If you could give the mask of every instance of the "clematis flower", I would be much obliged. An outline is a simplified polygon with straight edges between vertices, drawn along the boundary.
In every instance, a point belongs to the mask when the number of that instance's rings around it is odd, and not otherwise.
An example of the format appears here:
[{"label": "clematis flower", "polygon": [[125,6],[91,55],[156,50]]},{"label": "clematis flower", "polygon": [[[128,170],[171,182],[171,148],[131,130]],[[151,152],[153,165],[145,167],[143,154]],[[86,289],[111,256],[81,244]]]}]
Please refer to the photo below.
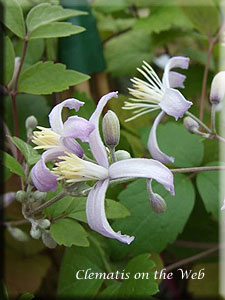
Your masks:
[{"label": "clematis flower", "polygon": [[99,129],[99,118],[106,103],[113,97],[117,97],[117,92],[112,92],[102,97],[99,102],[95,111],[92,115],[90,119],[91,124],[96,127],[89,137],[89,143],[92,153],[96,160],[97,164],[87,161],[82,160],[76,155],[72,153],[65,153],[68,155],[59,157],[60,161],[56,163],[56,167],[53,169],[55,174],[59,176],[58,180],[64,179],[69,183],[73,183],[81,181],[93,180],[97,180],[97,182],[90,191],[87,199],[86,210],[87,219],[88,223],[91,228],[104,236],[116,239],[124,243],[130,244],[134,240],[134,236],[123,235],[119,232],[115,232],[111,227],[107,220],[104,207],[106,191],[109,185],[110,180],[114,179],[127,177],[134,178],[138,177],[154,179],[164,186],[171,194],[174,194],[173,174],[168,168],[158,161],[150,159],[135,158],[131,158],[115,162],[110,165],[105,147],[100,136]]},{"label": "clematis flower", "polygon": [[37,145],[34,149],[42,149],[47,150],[42,155],[41,159],[36,163],[31,172],[31,178],[35,186],[39,191],[44,192],[57,189],[57,176],[50,171],[46,166],[46,162],[56,159],[59,155],[64,155],[65,151],[69,151],[75,154],[79,157],[83,157],[83,150],[79,143],[74,139],[77,138],[86,143],[90,134],[94,129],[94,125],[85,119],[77,116],[71,116],[63,123],[61,114],[64,107],[68,107],[69,109],[73,109],[77,112],[84,102],[72,98],[64,101],[53,108],[49,115],[50,128],[46,128],[38,126],[39,131],[34,131],[32,142]]},{"label": "clematis flower", "polygon": [[189,109],[192,103],[186,100],[179,90],[174,89],[178,87],[184,88],[184,81],[186,76],[170,70],[179,67],[177,68],[187,69],[189,64],[189,58],[180,56],[176,57],[170,58],[166,64],[162,80],[162,82],[150,65],[143,61],[142,69],[137,70],[147,79],[147,82],[135,77],[136,78],[131,79],[134,88],[129,90],[131,94],[134,98],[130,98],[130,102],[125,102],[123,109],[134,110],[134,116],[126,120],[128,121],[132,120],[144,114],[160,109],[162,110],[156,118],[149,135],[148,146],[150,152],[153,158],[165,163],[174,162],[174,158],[168,156],[160,150],[157,141],[156,134],[157,126],[165,114],[172,116],[177,120],[178,118],[183,117],[184,113]]}]

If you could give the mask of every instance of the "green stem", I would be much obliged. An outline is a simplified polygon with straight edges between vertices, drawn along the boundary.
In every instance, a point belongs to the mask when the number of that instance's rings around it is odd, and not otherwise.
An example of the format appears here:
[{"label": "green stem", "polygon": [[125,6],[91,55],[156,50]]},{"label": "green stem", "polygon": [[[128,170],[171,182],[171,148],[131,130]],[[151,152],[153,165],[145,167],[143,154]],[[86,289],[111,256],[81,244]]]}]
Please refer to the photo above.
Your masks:
[{"label": "green stem", "polygon": [[31,210],[28,214],[27,212],[27,216],[31,216],[33,215],[41,212],[45,209],[61,199],[65,196],[66,196],[66,192],[63,191],[58,194],[57,195],[57,196],[46,202],[40,206],[36,208],[32,211]]},{"label": "green stem", "polygon": [[216,110],[216,105],[214,104],[212,104],[211,111],[211,129],[212,133],[216,133],[216,125],[215,120],[216,122],[215,118]]},{"label": "green stem", "polygon": [[115,153],[115,147],[113,148],[109,148],[112,160],[113,163],[117,161],[117,159]]}]

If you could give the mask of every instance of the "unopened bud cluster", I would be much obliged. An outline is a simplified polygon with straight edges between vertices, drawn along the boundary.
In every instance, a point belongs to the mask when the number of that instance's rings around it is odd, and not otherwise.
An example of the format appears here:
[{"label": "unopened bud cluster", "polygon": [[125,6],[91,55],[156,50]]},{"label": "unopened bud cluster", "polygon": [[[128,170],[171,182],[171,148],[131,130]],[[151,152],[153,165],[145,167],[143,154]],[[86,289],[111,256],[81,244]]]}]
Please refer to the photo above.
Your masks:
[{"label": "unopened bud cluster", "polygon": [[36,127],[37,127],[38,123],[37,119],[33,116],[29,116],[26,120],[25,122],[25,126],[27,131],[27,136],[28,140],[31,140],[32,139],[33,131]]}]

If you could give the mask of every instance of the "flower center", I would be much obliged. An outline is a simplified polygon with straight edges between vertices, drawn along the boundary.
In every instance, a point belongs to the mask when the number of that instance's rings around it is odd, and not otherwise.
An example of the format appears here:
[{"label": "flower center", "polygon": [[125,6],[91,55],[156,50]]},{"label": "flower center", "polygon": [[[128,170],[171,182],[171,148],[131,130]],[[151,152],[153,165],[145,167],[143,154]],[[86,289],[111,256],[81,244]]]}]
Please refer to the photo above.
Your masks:
[{"label": "flower center", "polygon": [[56,162],[56,166],[57,167],[53,168],[53,173],[59,176],[57,180],[62,180],[62,179],[66,180],[67,183],[72,183],[89,180],[101,180],[106,179],[108,176],[109,178],[108,169],[105,168],[96,164],[83,160],[79,158],[74,154],[67,152],[66,153],[67,156],[62,156],[58,158],[62,161]]},{"label": "flower center", "polygon": [[33,133],[33,137],[32,142],[37,145],[34,149],[49,149],[60,145],[59,139],[60,141],[60,135],[51,130],[51,129],[38,126],[37,128],[41,130],[42,131],[34,131]]},{"label": "flower center", "polygon": [[159,78],[155,72],[152,67],[145,62],[143,62],[142,69],[138,68],[137,70],[144,76],[147,81],[145,81],[135,77],[131,80],[133,84],[133,88],[129,89],[130,94],[135,98],[129,98],[130,102],[125,101],[123,109],[128,110],[134,110],[132,113],[135,115],[125,121],[130,121],[144,114],[148,113],[157,109],[159,109],[159,104],[162,99],[164,94],[164,90],[163,85]]}]

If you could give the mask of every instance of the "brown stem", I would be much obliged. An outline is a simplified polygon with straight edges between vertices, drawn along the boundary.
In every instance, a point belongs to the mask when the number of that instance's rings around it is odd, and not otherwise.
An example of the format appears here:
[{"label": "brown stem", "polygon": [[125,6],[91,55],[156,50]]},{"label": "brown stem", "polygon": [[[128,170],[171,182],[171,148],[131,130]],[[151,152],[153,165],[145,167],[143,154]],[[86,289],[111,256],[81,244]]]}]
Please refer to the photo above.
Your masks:
[{"label": "brown stem", "polygon": [[222,137],[216,134],[212,137],[215,139],[216,139],[221,142],[225,143],[225,139]]},{"label": "brown stem", "polygon": [[212,243],[204,243],[188,241],[179,240],[175,242],[174,243],[173,245],[180,247],[189,248],[204,249],[204,248],[207,249],[211,248],[216,246],[218,244]]},{"label": "brown stem", "polygon": [[204,112],[204,102],[206,95],[206,89],[208,76],[210,63],[211,58],[214,45],[215,45],[215,39],[213,38],[211,38],[208,50],[207,59],[207,60],[204,71],[202,86],[202,89],[200,103],[200,118],[201,122],[203,120]]},{"label": "brown stem", "polygon": [[199,167],[187,168],[171,169],[170,170],[171,172],[176,173],[187,173],[194,172],[207,171],[224,170],[225,170],[225,166],[210,166],[208,167]]},{"label": "brown stem", "polygon": [[107,38],[102,42],[104,46],[104,44],[105,44],[110,40],[118,36],[120,36],[120,35],[129,31],[133,28],[131,27],[128,28],[123,30],[122,30],[112,35]]},{"label": "brown stem", "polygon": [[15,82],[14,87],[10,94],[11,94],[12,104],[13,113],[14,125],[14,134],[17,138],[18,136],[18,114],[16,102],[17,91],[19,78],[24,62],[27,50],[28,45],[28,41],[26,37],[25,38],[24,45],[21,59],[18,71],[15,78]]},{"label": "brown stem", "polygon": [[29,221],[24,219],[22,220],[15,221],[5,222],[1,223],[5,226],[15,226],[22,225],[28,223],[29,223]]},{"label": "brown stem", "polygon": [[28,41],[26,36],[24,39],[24,43],[22,55],[18,71],[16,75],[14,88],[13,89],[13,93],[17,94],[18,83],[20,74],[24,63],[27,50],[28,46]]},{"label": "brown stem", "polygon": [[218,251],[219,247],[218,245],[213,248],[209,249],[205,251],[190,257],[184,259],[170,265],[166,267],[166,272],[169,272],[174,269],[190,263],[202,258],[206,257],[217,251]]},{"label": "brown stem", "polygon": [[11,96],[12,102],[13,117],[14,123],[14,134],[17,138],[18,136],[18,114],[16,102],[16,94],[13,93]]}]

